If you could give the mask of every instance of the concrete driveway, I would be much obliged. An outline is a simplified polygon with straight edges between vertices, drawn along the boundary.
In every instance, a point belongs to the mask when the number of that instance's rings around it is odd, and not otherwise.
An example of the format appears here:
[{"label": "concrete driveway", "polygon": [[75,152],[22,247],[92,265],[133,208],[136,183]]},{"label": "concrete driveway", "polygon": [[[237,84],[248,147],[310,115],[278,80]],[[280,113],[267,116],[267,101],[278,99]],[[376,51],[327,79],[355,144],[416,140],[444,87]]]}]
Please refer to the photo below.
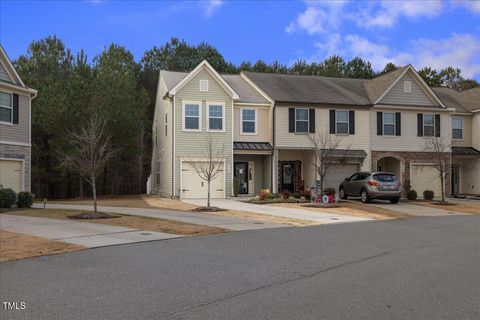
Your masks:
[{"label": "concrete driveway", "polygon": [[69,243],[91,248],[137,242],[168,239],[182,237],[178,235],[148,231],[144,231],[137,229],[84,222],[32,217],[0,214],[0,228],[7,231],[20,233]]},{"label": "concrete driveway", "polygon": [[[240,201],[231,199],[212,199],[211,204],[217,207],[230,210],[236,210],[274,216],[308,220],[325,224],[340,223],[351,222],[368,221],[373,219],[363,217],[359,217],[335,214],[327,213],[319,211],[306,210],[293,208],[287,208],[275,206],[261,205],[248,203],[244,201]],[[184,202],[201,206],[205,204],[205,199],[183,199]]]}]

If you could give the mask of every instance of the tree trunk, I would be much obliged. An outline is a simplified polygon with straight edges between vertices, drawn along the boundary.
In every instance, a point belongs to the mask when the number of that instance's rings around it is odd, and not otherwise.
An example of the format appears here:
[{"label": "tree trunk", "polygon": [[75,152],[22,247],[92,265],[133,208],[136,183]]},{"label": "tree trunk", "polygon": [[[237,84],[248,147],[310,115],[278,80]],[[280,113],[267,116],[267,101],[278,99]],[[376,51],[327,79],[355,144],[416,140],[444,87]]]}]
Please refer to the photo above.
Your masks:
[{"label": "tree trunk", "polygon": [[208,180],[207,183],[207,207],[210,207],[210,180]]},{"label": "tree trunk", "polygon": [[84,197],[84,184],[83,179],[81,176],[79,179],[79,197],[82,198]]},{"label": "tree trunk", "polygon": [[96,186],[96,182],[94,177],[92,180],[92,188],[94,204],[94,212],[96,215],[97,211],[97,201]]},{"label": "tree trunk", "polygon": [[137,157],[138,173],[137,171],[138,177],[138,193],[142,194],[143,192],[143,182],[142,184],[143,179],[144,171],[143,173],[144,155],[144,129],[143,120],[141,123],[139,135],[139,152]]},{"label": "tree trunk", "polygon": [[444,174],[444,173],[443,170],[440,174],[441,180],[441,190],[442,202],[445,202],[445,192],[444,179],[445,181]]}]

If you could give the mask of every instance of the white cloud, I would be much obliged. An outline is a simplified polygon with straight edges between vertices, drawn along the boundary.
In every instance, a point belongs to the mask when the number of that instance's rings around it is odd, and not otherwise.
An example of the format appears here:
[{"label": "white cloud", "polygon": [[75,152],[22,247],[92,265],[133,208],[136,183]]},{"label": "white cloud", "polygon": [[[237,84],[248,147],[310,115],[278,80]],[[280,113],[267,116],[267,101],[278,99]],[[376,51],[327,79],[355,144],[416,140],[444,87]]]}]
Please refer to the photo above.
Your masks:
[{"label": "white cloud", "polygon": [[310,1],[306,2],[307,6],[306,10],[298,15],[298,17],[287,26],[285,30],[288,33],[292,33],[298,31],[306,31],[309,35],[326,33],[333,29],[337,29],[342,21],[343,11],[346,1]]},{"label": "white cloud", "polygon": [[203,9],[205,17],[209,18],[209,17],[213,16],[213,15],[220,7],[224,5],[224,1],[222,0],[210,0],[208,1],[201,1],[200,4]]},{"label": "white cloud", "polygon": [[451,3],[454,6],[462,6],[471,11],[472,11],[477,14],[480,14],[480,1],[476,0],[452,0]]}]

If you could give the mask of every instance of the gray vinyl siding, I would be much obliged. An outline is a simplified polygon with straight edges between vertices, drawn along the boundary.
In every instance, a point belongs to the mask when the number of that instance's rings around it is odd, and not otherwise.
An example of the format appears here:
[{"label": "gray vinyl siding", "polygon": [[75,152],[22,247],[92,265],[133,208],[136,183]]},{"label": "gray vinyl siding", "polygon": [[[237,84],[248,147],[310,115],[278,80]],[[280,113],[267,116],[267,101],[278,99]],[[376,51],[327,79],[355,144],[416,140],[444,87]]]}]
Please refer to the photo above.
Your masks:
[{"label": "gray vinyl siding", "polygon": [[[233,148],[232,144],[233,130],[232,125],[233,107],[233,103],[232,99],[219,83],[205,70],[202,70],[178,91],[175,97],[175,184],[174,196],[180,196],[180,163],[182,158],[195,158],[202,157],[207,136],[207,123],[206,119],[207,113],[207,102],[221,102],[225,104],[225,132],[209,132],[215,139],[217,146],[224,146],[224,155],[226,166],[224,170],[226,178],[225,188],[227,197],[232,195],[232,184],[233,170],[232,166],[233,158]],[[182,131],[182,105],[184,101],[197,101],[201,102],[201,132],[194,132]],[[204,92],[199,91],[199,80],[209,80],[209,92]]]},{"label": "gray vinyl siding", "polygon": [[[422,90],[418,84],[409,73],[406,73],[390,90],[381,100],[378,104],[404,105],[427,106],[435,106],[430,97]],[[411,81],[411,93],[404,93],[404,81]]]},{"label": "gray vinyl siding", "polygon": [[[19,94],[19,124],[6,124],[0,123],[0,140],[5,141],[16,143],[29,144],[30,142],[30,114],[29,110],[30,106],[30,97],[27,95]],[[0,85],[0,91],[12,94],[15,92]]]},{"label": "gray vinyl siding", "polygon": [[262,188],[267,188],[271,190],[272,190],[271,180],[272,174],[272,156],[268,155],[263,157],[262,162]]},{"label": "gray vinyl siding", "polygon": [[7,73],[3,64],[4,63],[0,63],[0,79],[8,82],[13,82],[12,80]]},{"label": "gray vinyl siding", "polygon": [[254,190],[249,190],[249,194],[258,195],[262,188],[271,188],[271,160],[270,155],[249,155],[245,154],[240,155],[238,154],[234,156],[234,162],[253,162],[254,167],[253,174],[254,186]]}]

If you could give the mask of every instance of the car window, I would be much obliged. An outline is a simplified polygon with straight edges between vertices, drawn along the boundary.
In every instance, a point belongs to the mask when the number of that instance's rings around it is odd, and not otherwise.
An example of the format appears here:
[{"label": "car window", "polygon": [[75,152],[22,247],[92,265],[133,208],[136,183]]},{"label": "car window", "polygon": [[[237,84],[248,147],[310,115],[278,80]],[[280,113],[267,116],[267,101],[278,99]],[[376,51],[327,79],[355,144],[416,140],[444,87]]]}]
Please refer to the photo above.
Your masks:
[{"label": "car window", "polygon": [[359,180],[364,180],[370,176],[370,174],[366,173],[362,173],[360,174],[359,175],[358,181]]},{"label": "car window", "polygon": [[390,174],[386,174],[382,173],[383,174],[376,174],[373,176],[374,180],[381,182],[391,182],[396,181],[396,179],[395,175]]},{"label": "car window", "polygon": [[352,175],[349,179],[349,181],[356,181],[358,178],[358,174],[356,174]]}]

